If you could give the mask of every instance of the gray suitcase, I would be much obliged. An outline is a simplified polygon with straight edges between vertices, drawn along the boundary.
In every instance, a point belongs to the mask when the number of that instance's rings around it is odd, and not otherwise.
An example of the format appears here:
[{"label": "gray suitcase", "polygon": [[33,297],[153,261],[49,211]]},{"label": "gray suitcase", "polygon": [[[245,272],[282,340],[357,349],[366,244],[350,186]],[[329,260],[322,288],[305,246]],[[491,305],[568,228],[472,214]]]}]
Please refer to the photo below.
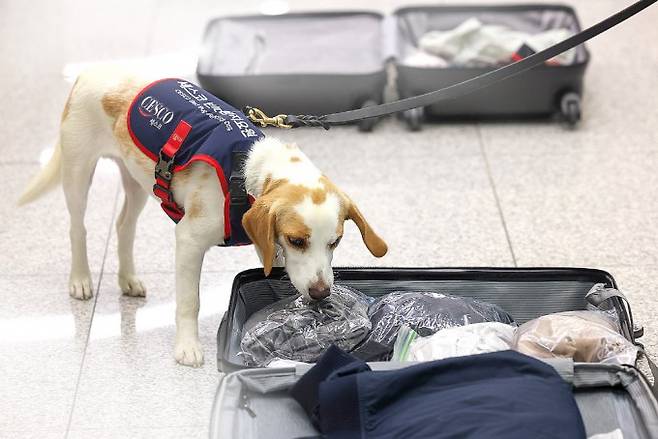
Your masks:
[{"label": "gray suitcase", "polygon": [[[252,369],[231,373],[222,380],[214,401],[209,436],[214,439],[283,439],[320,437],[302,409],[288,394],[288,390],[305,371],[307,367],[292,368]],[[633,367],[609,365],[577,363],[565,361],[549,361],[558,371],[564,379],[573,384],[575,398],[585,425],[588,436],[620,430],[624,439],[658,439],[658,404],[651,391],[650,385],[641,373]],[[410,363],[370,363],[372,370],[377,370],[404,367]]]},{"label": "gray suitcase", "polygon": [[[504,25],[512,29],[532,33],[558,28],[566,28],[577,34],[581,28],[575,12],[571,7],[560,5],[533,5],[442,6],[423,6],[402,8],[394,12],[397,40],[395,58],[398,91],[403,99],[436,90],[489,72],[496,67],[416,67],[405,62],[407,55],[417,48],[419,38],[428,31],[452,29],[469,18],[476,17],[484,24]],[[583,91],[583,78],[590,56],[585,45],[576,47],[576,61],[570,65],[560,66],[540,65],[520,75],[455,100],[405,112],[403,117],[411,130],[419,129],[423,116],[435,119],[479,119],[544,117],[559,114],[573,127],[581,118],[580,97]]]},{"label": "gray suitcase", "polygon": [[[196,69],[201,86],[240,109],[249,104],[271,114],[328,114],[381,103],[387,81],[387,66],[392,59],[400,98],[419,95],[478,76],[496,68],[447,67],[441,68],[412,66],[405,62],[407,55],[417,47],[418,40],[426,31],[451,29],[473,16],[488,24],[503,24],[513,29],[532,33],[562,27],[578,32],[580,27],[575,11],[566,5],[423,6],[403,8],[388,16],[366,11],[297,13],[274,16],[255,15],[217,18],[207,24],[201,55]],[[584,72],[589,61],[589,52],[579,45],[575,63],[567,66],[539,66],[523,74],[456,100],[407,111],[403,115],[410,129],[419,130],[423,116],[445,118],[523,118],[561,114],[570,125],[575,125],[581,118],[580,97],[582,93]],[[369,131],[377,121],[373,118],[359,122],[361,131]]]},{"label": "gray suitcase", "polygon": [[[395,290],[416,290],[443,291],[495,303],[512,314],[517,322],[521,323],[548,313],[587,309],[589,305],[602,305],[614,309],[619,321],[622,335],[633,341],[642,336],[642,328],[633,322],[630,306],[621,293],[609,297],[585,296],[595,284],[601,283],[611,288],[618,288],[611,275],[601,270],[569,268],[537,268],[533,269],[503,268],[336,268],[336,283],[353,287],[371,296],[380,296]],[[295,293],[284,272],[277,268],[267,279],[260,268],[239,273],[234,280],[229,306],[218,329],[218,370],[226,373],[220,383],[213,406],[210,438],[291,438],[314,437],[319,435],[298,404],[288,396],[287,390],[311,366],[299,366],[295,368],[246,368],[238,354],[242,327],[251,314],[275,301]],[[579,363],[559,360],[551,362],[566,380],[573,383],[575,396],[589,436],[621,429],[624,439],[645,439],[658,438],[658,404],[652,384],[634,365],[623,366]],[[394,362],[370,363],[373,369],[389,369],[405,366]]]},{"label": "gray suitcase", "polygon": [[[350,11],[346,12],[295,13],[278,16],[256,15],[216,18],[207,25],[204,39],[204,49],[198,61],[197,75],[202,86],[238,108],[251,104],[269,114],[323,114],[348,110],[381,103],[387,78],[383,15],[373,12]],[[362,121],[360,128],[366,130],[371,129],[374,121]]]}]

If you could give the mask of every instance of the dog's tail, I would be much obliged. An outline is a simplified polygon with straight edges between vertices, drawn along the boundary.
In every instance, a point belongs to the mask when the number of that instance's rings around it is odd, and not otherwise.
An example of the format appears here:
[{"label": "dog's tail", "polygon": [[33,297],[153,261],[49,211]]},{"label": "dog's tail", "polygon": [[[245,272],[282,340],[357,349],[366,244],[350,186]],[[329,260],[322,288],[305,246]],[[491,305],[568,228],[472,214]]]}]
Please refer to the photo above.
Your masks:
[{"label": "dog's tail", "polygon": [[29,184],[19,199],[17,203],[20,206],[27,204],[34,201],[53,189],[61,182],[61,156],[62,154],[60,142],[58,141],[54,149],[51,159],[41,171],[40,173],[33,177]]}]

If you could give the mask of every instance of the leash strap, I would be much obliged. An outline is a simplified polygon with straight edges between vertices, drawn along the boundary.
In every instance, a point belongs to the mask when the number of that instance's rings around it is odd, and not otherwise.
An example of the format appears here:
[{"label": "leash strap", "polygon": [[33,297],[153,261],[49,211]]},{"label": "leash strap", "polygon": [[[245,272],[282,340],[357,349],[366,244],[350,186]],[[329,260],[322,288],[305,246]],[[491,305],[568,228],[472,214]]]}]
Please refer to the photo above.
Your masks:
[{"label": "leash strap", "polygon": [[184,215],[184,210],[175,203],[171,187],[171,183],[173,176],[174,159],[176,154],[192,128],[187,122],[181,120],[163,147],[160,151],[158,161],[155,167],[155,178],[156,182],[153,187],[153,194],[161,200],[161,206],[164,211],[174,222],[178,223]]},{"label": "leash strap", "polygon": [[244,172],[244,168],[248,157],[248,153],[244,151],[232,151],[232,168],[229,180],[229,220],[231,227],[230,237],[226,238],[233,242],[244,243],[250,242],[249,238],[243,230],[241,225],[241,221],[246,212],[250,209],[252,203],[246,190]]},{"label": "leash strap", "polygon": [[279,115],[271,118],[266,116],[262,111],[252,107],[245,107],[244,112],[253,122],[265,127],[269,125],[281,128],[295,128],[303,126],[320,127],[327,129],[334,125],[340,125],[360,120],[387,115],[429,105],[441,101],[450,100],[462,96],[467,95],[524,72],[553,58],[558,55],[579,45],[593,38],[619,24],[654,4],[657,0],[640,0],[623,10],[555,45],[515,62],[473,78],[443,88],[432,92],[384,104],[320,116],[310,115]]}]

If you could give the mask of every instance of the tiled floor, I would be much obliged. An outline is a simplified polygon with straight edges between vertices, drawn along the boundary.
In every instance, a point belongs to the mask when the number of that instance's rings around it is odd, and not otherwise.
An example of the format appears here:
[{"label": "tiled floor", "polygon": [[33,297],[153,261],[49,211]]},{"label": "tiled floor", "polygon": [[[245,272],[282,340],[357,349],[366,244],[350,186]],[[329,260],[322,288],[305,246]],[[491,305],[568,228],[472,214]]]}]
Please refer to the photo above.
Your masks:
[{"label": "tiled floor", "polygon": [[[162,0],[95,2],[6,0],[0,3],[0,87],[5,105],[0,106],[3,131],[0,196],[4,203],[0,233],[0,438],[26,438],[193,438],[206,436],[212,397],[219,379],[215,363],[215,332],[227,303],[231,279],[240,270],[256,266],[258,260],[250,249],[213,249],[207,258],[202,279],[201,336],[207,360],[203,369],[176,366],[171,354],[174,332],[173,226],[151,200],[141,218],[136,246],[137,264],[149,291],[146,299],[122,298],[116,282],[116,238],[113,225],[122,196],[116,170],[106,162],[96,172],[87,215],[89,258],[97,293],[92,301],[78,303],[66,294],[69,263],[68,219],[61,190],[21,210],[12,206],[56,137],[59,115],[75,72],[87,62],[116,59],[141,59],[169,74],[193,76],[195,54],[206,19],[214,16],[257,11],[261,2],[166,1]],[[658,26],[658,6],[589,44],[594,57],[586,79],[583,125],[576,131],[567,131],[558,125],[540,122],[493,124],[426,125],[422,133],[410,134],[395,120],[387,120],[366,136],[351,128],[292,131],[278,134],[299,144],[323,170],[352,196],[389,243],[390,253],[383,260],[373,260],[360,243],[356,229],[351,226],[336,256],[336,265],[479,266],[591,266],[610,270],[630,297],[637,315],[646,327],[645,342],[653,353],[658,351],[658,300],[653,292],[658,286],[658,74]],[[617,0],[575,1],[584,24],[589,24],[621,7]],[[387,12],[402,3],[398,0],[374,3],[342,0],[332,2],[331,8],[372,8]],[[327,9],[327,3],[291,1],[291,9]]]}]

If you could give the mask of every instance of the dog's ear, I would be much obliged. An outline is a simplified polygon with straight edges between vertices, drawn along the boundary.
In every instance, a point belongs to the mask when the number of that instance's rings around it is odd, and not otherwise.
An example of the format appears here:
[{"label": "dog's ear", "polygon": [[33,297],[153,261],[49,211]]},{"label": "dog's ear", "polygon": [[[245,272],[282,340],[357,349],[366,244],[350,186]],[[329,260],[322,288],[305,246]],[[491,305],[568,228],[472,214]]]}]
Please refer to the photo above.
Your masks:
[{"label": "dog's ear", "polygon": [[265,197],[261,197],[256,200],[252,206],[244,215],[242,219],[242,224],[245,231],[251,240],[258,249],[262,257],[265,275],[268,277],[271,271],[275,255],[275,225],[276,217],[271,202]]},{"label": "dog's ear", "polygon": [[377,257],[381,257],[385,255],[388,249],[387,244],[375,233],[358,208],[355,203],[348,198],[347,201],[347,219],[353,220],[359,229],[363,239],[363,241],[373,256]]}]

